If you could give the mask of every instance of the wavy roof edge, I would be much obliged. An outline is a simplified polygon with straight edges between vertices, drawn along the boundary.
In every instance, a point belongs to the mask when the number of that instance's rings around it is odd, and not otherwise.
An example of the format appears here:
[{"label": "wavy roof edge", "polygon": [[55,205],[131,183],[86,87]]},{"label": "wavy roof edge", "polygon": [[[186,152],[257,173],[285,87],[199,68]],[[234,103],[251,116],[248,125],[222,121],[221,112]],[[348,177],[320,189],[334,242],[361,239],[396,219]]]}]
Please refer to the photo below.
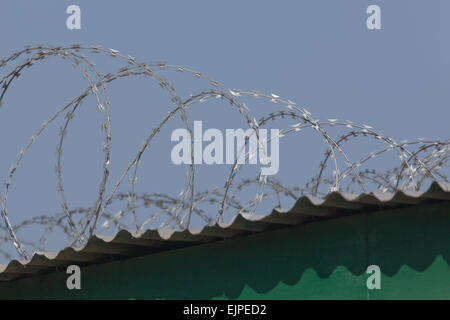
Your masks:
[{"label": "wavy roof edge", "polygon": [[287,210],[275,208],[269,215],[241,213],[229,222],[218,222],[213,225],[207,225],[200,229],[192,229],[181,231],[170,230],[166,228],[150,229],[139,235],[126,230],[121,230],[114,236],[93,235],[88,241],[85,247],[79,248],[68,247],[56,253],[44,253],[36,252],[29,261],[12,260],[6,265],[0,265],[0,281],[9,281],[19,278],[54,271],[71,264],[93,264],[111,261],[111,256],[120,259],[165,251],[210,242],[291,226],[300,225],[310,221],[312,217],[321,218],[329,218],[345,216],[361,212],[367,212],[437,201],[450,201],[450,183],[444,182],[433,182],[425,193],[398,191],[394,193],[386,193],[378,192],[358,194],[338,192],[332,192],[321,198],[303,196],[298,199],[291,209]]}]

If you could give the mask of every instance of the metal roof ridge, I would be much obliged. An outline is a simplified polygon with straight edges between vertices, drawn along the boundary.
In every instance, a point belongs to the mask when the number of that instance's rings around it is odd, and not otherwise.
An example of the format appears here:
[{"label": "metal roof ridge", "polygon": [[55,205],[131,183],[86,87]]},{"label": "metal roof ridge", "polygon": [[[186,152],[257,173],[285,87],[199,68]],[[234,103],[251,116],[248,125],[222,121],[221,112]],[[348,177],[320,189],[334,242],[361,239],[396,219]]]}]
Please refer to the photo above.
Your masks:
[{"label": "metal roof ridge", "polygon": [[[57,253],[43,252],[35,252],[29,261],[12,260],[7,264],[0,264],[0,281],[12,280],[7,277],[1,278],[6,274],[11,274],[13,280],[15,275],[34,274],[40,268],[47,268],[78,261],[87,262],[94,262],[103,255],[119,255],[124,254],[129,246],[137,246],[160,249],[164,249],[164,243],[182,243],[186,245],[194,243],[198,244],[221,239],[251,232],[259,232],[269,229],[273,229],[273,225],[296,225],[304,221],[305,217],[310,215],[327,216],[340,209],[358,210],[375,205],[386,206],[397,204],[415,204],[430,198],[436,200],[450,200],[450,183],[434,181],[425,192],[410,192],[398,191],[394,193],[387,193],[373,192],[360,194],[340,192],[332,192],[321,198],[309,196],[303,196],[297,199],[293,206],[288,210],[275,207],[270,214],[254,214],[247,212],[240,212],[228,222],[218,221],[212,224],[193,229],[178,230],[167,228],[148,229],[141,233],[137,233],[126,229],[122,229],[112,236],[98,235],[96,234],[89,238],[85,246],[81,248],[67,247]],[[107,246],[116,246],[116,249],[106,250]],[[316,213],[313,208],[319,209]],[[167,251],[173,248],[168,246]]]}]

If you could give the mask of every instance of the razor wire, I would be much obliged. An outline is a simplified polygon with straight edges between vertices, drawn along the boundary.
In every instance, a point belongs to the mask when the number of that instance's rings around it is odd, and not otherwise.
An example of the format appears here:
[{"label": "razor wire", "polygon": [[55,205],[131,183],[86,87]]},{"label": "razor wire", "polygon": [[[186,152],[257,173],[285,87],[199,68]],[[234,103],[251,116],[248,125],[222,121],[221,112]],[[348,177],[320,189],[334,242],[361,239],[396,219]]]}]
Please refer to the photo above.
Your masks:
[{"label": "razor wire", "polygon": [[[60,47],[36,45],[17,51],[8,57],[0,60],[0,71],[16,63],[10,70],[0,77],[0,113],[8,89],[32,66],[51,57],[60,58],[70,63],[88,83],[86,90],[61,107],[38,128],[18,154],[7,175],[4,192],[0,193],[1,211],[3,222],[0,226],[0,251],[7,259],[11,255],[1,248],[11,242],[23,259],[30,259],[29,250],[44,251],[48,235],[58,229],[67,235],[69,246],[83,246],[97,230],[110,228],[131,230],[136,237],[143,233],[153,221],[162,216],[164,221],[161,227],[182,230],[189,229],[192,215],[200,217],[207,226],[222,221],[225,211],[232,210],[234,216],[244,213],[256,215],[260,202],[274,196],[277,208],[283,208],[283,198],[295,200],[302,196],[324,196],[331,192],[374,192],[419,191],[430,181],[449,181],[443,169],[447,167],[450,154],[450,140],[418,140],[397,142],[368,125],[334,119],[323,121],[314,118],[306,108],[276,94],[227,88],[219,82],[196,70],[163,62],[151,63],[137,61],[134,57],[125,55],[116,50],[92,46],[75,45]],[[165,125],[179,115],[192,138],[188,110],[211,99],[222,99],[238,112],[246,122],[252,133],[237,154],[222,187],[200,192],[195,184],[194,141],[190,141],[191,161],[186,174],[186,182],[178,197],[160,193],[137,193],[135,189],[140,162],[145,152],[151,149],[151,143]],[[111,102],[107,92],[107,84],[119,79],[140,76],[157,82],[169,95],[171,107],[161,121],[149,132],[129,163],[108,191],[107,186],[112,143]],[[236,177],[243,164],[237,161],[242,155],[247,162],[254,156],[257,150],[245,152],[253,134],[263,154],[268,153],[264,146],[269,140],[260,138],[258,130],[272,121],[282,122],[284,126],[275,138],[279,139],[309,130],[317,134],[324,141],[325,153],[319,164],[318,174],[303,186],[289,187],[282,184],[276,177],[259,174],[256,178],[236,181]],[[94,96],[100,117],[103,136],[103,170],[96,201],[91,206],[82,208],[70,208],[64,191],[62,157],[65,141],[72,119],[88,96]],[[24,156],[40,135],[57,119],[64,117],[64,122],[58,134],[55,171],[57,178],[57,187],[62,211],[48,216],[39,216],[27,219],[18,224],[12,224],[7,204],[10,187]],[[168,79],[169,72],[183,73],[206,81],[210,87],[183,98]],[[356,160],[345,150],[345,144],[352,140],[373,138],[385,145]],[[399,165],[380,173],[373,168],[359,169],[364,165],[391,151],[395,152],[399,160]],[[101,74],[91,58],[98,55],[117,60],[124,64],[118,71]],[[242,98],[259,99],[252,102],[252,108],[257,107],[261,100],[274,105],[277,109],[258,120],[250,114],[250,109]],[[17,232],[29,225],[42,225],[46,230],[37,242],[24,241],[18,237]],[[251,200],[245,202],[238,196],[245,187],[256,194]],[[131,174],[129,192],[118,192],[119,188]],[[138,222],[137,210],[145,207],[143,222]],[[123,209],[113,213],[109,208],[113,204],[122,204]],[[336,137],[331,132],[334,127],[344,132]],[[123,218],[131,216],[134,224],[130,226]],[[331,174],[325,175],[330,162],[333,169]],[[297,123],[287,126],[287,120]],[[213,206],[206,211],[205,205]]]}]

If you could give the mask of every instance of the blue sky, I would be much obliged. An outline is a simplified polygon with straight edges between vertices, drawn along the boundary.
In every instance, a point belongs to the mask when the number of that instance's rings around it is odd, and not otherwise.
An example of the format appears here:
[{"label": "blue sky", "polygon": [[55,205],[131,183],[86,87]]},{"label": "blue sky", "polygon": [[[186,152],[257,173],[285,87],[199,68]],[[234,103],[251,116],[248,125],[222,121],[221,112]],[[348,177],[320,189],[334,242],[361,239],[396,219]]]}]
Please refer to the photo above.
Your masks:
[{"label": "blue sky", "polygon": [[[226,87],[254,90],[280,95],[305,107],[318,119],[335,118],[368,124],[397,140],[416,138],[449,139],[450,99],[450,49],[448,19],[450,1],[401,0],[393,1],[366,0],[238,1],[19,1],[3,0],[0,12],[0,57],[5,57],[27,45],[40,44],[56,45],[83,44],[114,48],[141,61],[165,61],[199,70],[219,81]],[[27,139],[52,112],[82,92],[87,85],[70,66],[54,59],[33,67],[16,83],[5,98],[0,114],[0,178],[4,180],[10,166]],[[168,110],[169,99],[157,86],[139,79],[128,79],[109,85],[113,115],[113,139],[112,182],[117,178],[145,136]],[[89,206],[96,198],[102,160],[100,123],[93,99],[88,101],[71,126],[64,160],[66,189],[71,207]],[[59,123],[49,130],[31,150],[17,174],[11,191],[8,210],[14,223],[29,217],[59,211],[59,199],[56,190],[56,178],[53,170]],[[171,146],[170,131],[183,124],[179,122],[168,126],[150,155],[145,159],[139,191],[159,191],[177,195],[186,168],[175,167],[169,160]],[[281,177],[293,184],[302,184],[314,174],[325,148],[321,141],[305,138],[294,142],[296,147],[280,145]],[[226,128],[243,127],[242,121],[222,109],[210,111],[202,109],[193,111],[191,119],[203,120],[207,127]],[[202,168],[198,182],[199,190],[223,183],[226,170]],[[382,30],[369,31],[366,27],[366,9],[371,3],[381,6]],[[66,25],[66,9],[71,3],[81,7],[81,30],[67,30]],[[175,84],[183,95],[203,88],[189,77],[174,75]],[[103,73],[118,69],[117,65],[102,56],[92,57]],[[268,210],[274,205],[269,203],[263,209]],[[366,145],[352,146],[356,150]]]}]

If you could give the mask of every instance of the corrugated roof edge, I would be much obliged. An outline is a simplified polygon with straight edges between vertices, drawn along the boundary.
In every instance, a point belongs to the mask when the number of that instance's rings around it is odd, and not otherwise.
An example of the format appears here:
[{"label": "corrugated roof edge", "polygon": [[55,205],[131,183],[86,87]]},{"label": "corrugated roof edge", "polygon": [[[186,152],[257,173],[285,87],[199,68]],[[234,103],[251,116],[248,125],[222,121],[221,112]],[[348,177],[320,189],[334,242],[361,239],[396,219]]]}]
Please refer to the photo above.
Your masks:
[{"label": "corrugated roof edge", "polygon": [[241,213],[229,222],[220,222],[194,230],[175,231],[164,228],[153,230],[147,230],[144,234],[137,235],[125,230],[121,230],[114,236],[104,236],[96,235],[91,237],[84,248],[76,248],[68,247],[57,253],[42,253],[36,252],[29,261],[23,261],[13,260],[6,265],[0,265],[0,281],[8,281],[23,277],[47,272],[56,271],[60,268],[72,264],[89,264],[106,262],[114,258],[125,258],[164,251],[253,233],[276,229],[285,226],[299,225],[311,220],[312,217],[323,218],[338,217],[357,213],[429,202],[450,200],[450,183],[440,182],[433,182],[427,191],[422,193],[398,191],[394,194],[377,192],[357,195],[352,193],[332,192],[321,198],[303,196],[299,198],[290,210],[275,208],[269,215]]}]

